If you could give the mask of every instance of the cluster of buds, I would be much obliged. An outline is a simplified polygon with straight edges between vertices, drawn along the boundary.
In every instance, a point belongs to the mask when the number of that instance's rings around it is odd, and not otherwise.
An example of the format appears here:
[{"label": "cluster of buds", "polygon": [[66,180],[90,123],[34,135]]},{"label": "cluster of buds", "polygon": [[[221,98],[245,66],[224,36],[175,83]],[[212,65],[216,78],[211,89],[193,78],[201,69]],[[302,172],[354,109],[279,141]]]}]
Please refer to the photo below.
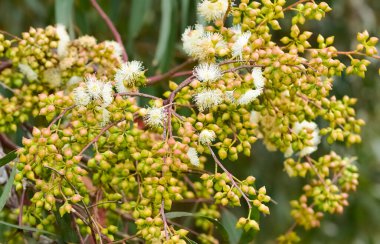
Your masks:
[{"label": "cluster of buds", "polygon": [[[84,36],[77,39],[71,40],[64,26],[58,24],[56,27],[50,26],[43,28],[32,28],[27,32],[22,33],[22,37],[12,40],[7,40],[1,33],[0,38],[0,57],[6,58],[9,65],[2,66],[0,76],[1,84],[12,94],[0,98],[0,131],[5,132],[16,131],[18,125],[29,121],[31,116],[35,117],[39,115],[41,107],[38,106],[40,100],[39,95],[43,94],[48,95],[59,91],[70,92],[82,82],[85,74],[95,74],[99,77],[115,73],[115,67],[121,63],[121,54],[117,43],[106,41],[98,44],[94,37]],[[18,45],[11,45],[14,41]]]}]

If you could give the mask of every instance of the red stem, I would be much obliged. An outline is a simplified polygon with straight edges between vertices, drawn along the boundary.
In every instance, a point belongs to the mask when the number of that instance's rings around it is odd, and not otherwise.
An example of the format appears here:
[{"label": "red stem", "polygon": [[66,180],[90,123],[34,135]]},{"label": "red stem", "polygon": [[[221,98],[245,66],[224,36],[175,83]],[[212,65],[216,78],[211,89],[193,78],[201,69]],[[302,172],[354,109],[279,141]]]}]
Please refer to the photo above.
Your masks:
[{"label": "red stem", "polygon": [[237,189],[242,195],[242,196],[245,200],[246,201],[249,208],[250,210],[252,207],[250,200],[241,189],[237,184],[233,178],[233,176],[224,166],[218,159],[212,149],[210,145],[208,145],[209,151],[210,149],[211,154],[215,161],[222,169],[227,175],[228,177],[231,181],[233,186],[237,188]]},{"label": "red stem", "polygon": [[2,145],[12,150],[15,150],[19,148],[19,146],[12,142],[6,135],[2,134],[0,134],[0,141]]},{"label": "red stem", "polygon": [[55,122],[56,122],[66,114],[66,112],[75,107],[77,105],[73,105],[65,109],[51,122],[47,128],[48,129],[50,129],[53,124],[55,124]]},{"label": "red stem", "polygon": [[[190,59],[175,67],[166,73],[158,75],[151,77],[148,78],[147,85],[152,85],[159,82],[159,81],[167,79],[171,77],[178,71],[184,68],[188,65],[195,61],[191,59]],[[188,72],[190,72],[189,70]]]},{"label": "red stem", "polygon": [[123,59],[126,63],[128,60],[128,56],[125,49],[124,45],[119,32],[117,30],[113,23],[110,19],[97,2],[96,0],[91,0],[91,2],[94,7],[106,23],[109,28],[114,36],[115,39],[119,44],[122,48],[122,53]]},{"label": "red stem", "polygon": [[80,156],[94,143],[98,141],[101,135],[102,135],[109,129],[115,125],[119,124],[117,123],[124,121],[122,120],[120,121],[119,121],[112,123],[109,124],[101,130],[99,134],[91,141],[86,145],[78,155],[79,156]]}]

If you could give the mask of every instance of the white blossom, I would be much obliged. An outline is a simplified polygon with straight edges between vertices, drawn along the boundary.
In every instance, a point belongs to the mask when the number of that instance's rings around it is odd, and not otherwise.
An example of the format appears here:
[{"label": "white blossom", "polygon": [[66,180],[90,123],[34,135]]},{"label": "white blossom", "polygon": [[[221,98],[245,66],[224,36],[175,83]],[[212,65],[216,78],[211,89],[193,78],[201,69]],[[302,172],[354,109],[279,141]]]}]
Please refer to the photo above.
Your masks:
[{"label": "white blossom", "polygon": [[216,135],[214,131],[206,129],[204,129],[204,131],[203,129],[199,135],[199,140],[201,144],[206,145],[207,145],[214,141],[216,137]]},{"label": "white blossom", "polygon": [[182,35],[183,48],[186,53],[191,56],[194,56],[194,54],[197,48],[199,40],[204,36],[204,28],[202,25],[198,24],[197,23],[194,30],[190,27],[186,28],[184,33]]},{"label": "white blossom", "polygon": [[57,68],[52,68],[48,69],[43,72],[43,76],[46,82],[47,81],[49,83],[50,87],[55,88],[59,87],[62,83],[61,73],[59,69]]},{"label": "white blossom", "polygon": [[252,70],[252,77],[254,81],[254,84],[256,89],[260,89],[264,87],[265,83],[265,78],[263,77],[263,73],[261,67],[254,67]]},{"label": "white blossom", "polygon": [[107,82],[109,83],[104,84],[103,87],[102,92],[103,106],[105,107],[109,106],[112,102],[114,98],[113,93],[113,89],[111,83]]},{"label": "white blossom", "polygon": [[7,182],[8,180],[8,176],[5,166],[1,166],[3,167],[0,167],[0,184],[3,184]]},{"label": "white blossom", "polygon": [[250,36],[251,38],[251,33],[247,31],[248,32],[246,32],[242,34],[237,35],[238,37],[237,39],[232,46],[232,56],[235,57],[240,57],[241,60],[242,58],[244,48],[247,46]]},{"label": "white blossom", "polygon": [[207,60],[209,57],[211,52],[214,54],[216,50],[223,49],[227,49],[227,44],[222,35],[218,33],[206,32],[204,31],[204,27],[201,25],[196,25],[194,30],[189,26],[182,35],[183,47],[184,50],[188,55],[201,60]]},{"label": "white blossom", "polygon": [[198,13],[207,21],[212,21],[223,18],[228,8],[229,2],[228,0],[219,0],[215,1],[207,0],[203,0],[202,2],[198,3]]},{"label": "white blossom", "polygon": [[223,93],[218,89],[213,89],[215,90],[210,89],[206,89],[198,93],[194,96],[194,100],[198,108],[201,112],[205,110],[206,109],[211,108],[220,104],[223,100]]},{"label": "white blossom", "polygon": [[68,80],[67,85],[68,86],[72,86],[77,84],[81,82],[82,81],[84,80],[80,77],[78,76],[73,76]]},{"label": "white blossom", "polygon": [[209,63],[211,64],[206,63],[202,63],[196,67],[195,68],[193,73],[196,77],[198,80],[205,82],[212,82],[216,81],[221,78],[222,74],[222,72],[220,68],[217,64]]},{"label": "white blossom", "polygon": [[130,62],[126,62],[122,64],[120,68],[116,71],[114,78],[117,84],[118,83],[124,83],[124,80],[128,85],[133,86],[138,78],[143,74],[143,70],[144,68],[141,61],[131,61]]},{"label": "white blossom", "polygon": [[191,147],[189,147],[187,154],[188,158],[189,156],[190,162],[191,164],[195,166],[199,166],[200,162],[199,159],[198,154],[195,148]]},{"label": "white blossom", "polygon": [[86,81],[87,91],[93,99],[97,99],[101,97],[103,88],[104,87],[104,83],[96,78],[96,76],[92,75],[90,75],[86,77]]},{"label": "white blossom", "polygon": [[292,156],[294,152],[292,146],[290,145],[284,153],[284,157],[286,157],[287,158]]},{"label": "white blossom", "polygon": [[250,123],[258,124],[260,120],[261,115],[260,114],[260,113],[254,110],[252,110],[250,114]]},{"label": "white blossom", "polygon": [[[305,132],[312,138],[305,142],[309,145],[303,147],[300,151],[298,155],[302,157],[310,154],[317,150],[319,144],[321,140],[321,139],[319,135],[319,130],[317,124],[313,122],[304,121],[300,122],[296,122],[293,127],[293,132],[298,135],[299,134],[303,131],[307,131]],[[289,157],[293,154],[293,150],[290,146],[285,153],[285,157]]]},{"label": "white blossom", "polygon": [[37,79],[38,77],[37,73],[28,65],[26,64],[21,64],[21,62],[18,66],[19,69],[21,73],[23,73],[29,81],[33,81]]},{"label": "white blossom", "polygon": [[102,107],[101,110],[102,108],[101,112],[102,110],[102,120],[100,125],[103,127],[104,126],[110,121],[110,113],[106,108]]},{"label": "white blossom", "polygon": [[125,87],[123,81],[119,81],[117,82],[116,82],[115,86],[118,93],[128,92],[129,90],[129,89]]},{"label": "white blossom", "polygon": [[74,94],[74,98],[75,104],[81,106],[85,106],[89,104],[91,100],[91,97],[84,87],[80,87],[82,86],[75,88],[73,92]]},{"label": "white blossom", "polygon": [[105,41],[104,43],[106,47],[112,47],[113,51],[113,56],[119,60],[121,60],[123,51],[123,49],[119,43],[115,41]]},{"label": "white blossom", "polygon": [[149,107],[146,112],[146,114],[144,118],[146,123],[151,127],[160,127],[164,125],[164,123],[166,120],[167,115],[164,107]]},{"label": "white blossom", "polygon": [[238,104],[241,105],[246,105],[250,103],[255,100],[258,96],[262,94],[262,89],[250,89],[242,95],[241,96],[237,101]]},{"label": "white blossom", "polygon": [[225,91],[225,95],[226,99],[232,102],[233,104],[235,101],[234,94],[234,90],[230,91]]},{"label": "white blossom", "polygon": [[239,24],[237,25],[235,25],[230,28],[229,29],[236,35],[241,35],[242,33],[241,25]]},{"label": "white blossom", "polygon": [[57,24],[56,28],[56,32],[58,36],[59,40],[57,48],[57,53],[59,57],[62,57],[66,55],[67,54],[67,50],[70,40],[70,38],[66,30],[66,28],[65,26],[61,24]]}]

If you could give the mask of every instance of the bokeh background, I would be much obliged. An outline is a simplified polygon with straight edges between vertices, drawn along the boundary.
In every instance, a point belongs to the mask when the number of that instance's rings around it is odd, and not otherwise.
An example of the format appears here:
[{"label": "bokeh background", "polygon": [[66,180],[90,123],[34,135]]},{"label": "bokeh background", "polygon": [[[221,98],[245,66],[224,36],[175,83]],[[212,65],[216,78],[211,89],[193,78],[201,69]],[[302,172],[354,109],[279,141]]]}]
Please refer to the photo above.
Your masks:
[{"label": "bokeh background", "polygon": [[[338,98],[346,94],[359,100],[356,107],[359,116],[367,122],[363,132],[363,144],[347,149],[338,145],[330,146],[324,143],[320,154],[333,150],[348,155],[357,155],[360,174],[360,182],[358,191],[350,196],[350,205],[341,216],[325,216],[321,228],[305,233],[301,231],[304,238],[303,243],[380,243],[380,81],[378,70],[380,63],[374,60],[364,80],[357,77],[342,77],[335,80],[334,93]],[[98,2],[110,17],[120,32],[131,58],[143,61],[148,70],[148,75],[162,72],[187,58],[181,49],[180,37],[186,26],[194,24],[197,20],[196,9],[197,0],[99,0]],[[14,35],[18,35],[31,27],[44,27],[60,21],[69,27],[71,35],[77,36],[86,34],[95,36],[99,40],[112,39],[112,35],[107,27],[88,0],[0,0],[0,30],[6,31]],[[292,223],[289,213],[289,201],[297,196],[301,190],[301,180],[289,178],[283,170],[283,156],[278,153],[268,153],[263,146],[258,143],[255,147],[252,159],[243,159],[229,167],[238,176],[243,177],[252,174],[257,177],[259,185],[266,185],[268,192],[278,204],[271,204],[271,215],[261,218],[261,230],[257,237],[257,243],[272,243],[278,235],[286,231]],[[380,0],[335,0],[327,2],[333,9],[322,22],[310,21],[304,26],[315,33],[320,33],[326,36],[335,35],[335,46],[341,50],[348,50],[355,45],[356,33],[366,29],[373,35],[380,37]],[[167,83],[145,88],[145,92],[160,95],[168,87]],[[290,19],[288,14],[282,22],[289,25]],[[236,216],[240,214],[231,210]],[[289,5],[295,1],[288,1]],[[223,221],[230,220],[230,216]]]}]

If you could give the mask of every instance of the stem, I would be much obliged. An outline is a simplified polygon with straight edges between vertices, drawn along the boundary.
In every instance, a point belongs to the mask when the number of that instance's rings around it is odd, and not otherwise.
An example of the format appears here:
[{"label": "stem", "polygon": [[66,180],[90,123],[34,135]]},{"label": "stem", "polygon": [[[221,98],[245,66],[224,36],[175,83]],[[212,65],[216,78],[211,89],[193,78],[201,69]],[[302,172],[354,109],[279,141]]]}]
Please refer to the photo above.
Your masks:
[{"label": "stem", "polygon": [[137,96],[149,98],[154,99],[160,99],[160,98],[155,96],[143,93],[135,92],[121,92],[119,93],[115,93],[114,96],[120,95],[121,96]]},{"label": "stem", "polygon": [[[88,208],[83,199],[80,200],[83,205],[83,207],[88,217],[96,231],[99,236],[99,243],[102,244],[103,242],[102,237],[102,233],[100,232],[98,224],[96,223],[91,214]],[[63,178],[74,190],[76,194],[80,195],[80,194],[76,187],[70,182],[66,176],[67,175],[62,174],[57,170],[47,165],[43,166],[51,170]]]},{"label": "stem", "polygon": [[188,65],[194,62],[194,60],[190,59],[180,64],[172,69],[166,73],[159,75],[158,75],[151,77],[148,78],[147,85],[152,85],[161,81],[167,79],[171,77],[178,71],[182,69]]},{"label": "stem", "polygon": [[219,167],[226,173],[228,177],[231,181],[233,186],[237,188],[238,190],[242,195],[242,196],[245,200],[246,201],[249,208],[250,210],[252,207],[250,200],[241,189],[237,184],[234,179],[233,176],[224,166],[218,159],[212,149],[210,145],[208,145],[208,147],[210,151],[212,156]]},{"label": "stem", "polygon": [[75,107],[77,105],[73,105],[65,109],[51,122],[47,128],[48,129],[50,129],[53,124],[63,117],[66,113],[68,111]]},{"label": "stem", "polygon": [[128,60],[128,56],[127,54],[120,35],[113,23],[110,19],[97,2],[96,0],[90,0],[93,6],[106,23],[109,28],[114,36],[115,40],[118,42],[122,49],[122,51],[123,61],[127,62]]},{"label": "stem", "polygon": [[78,155],[79,156],[81,156],[91,145],[99,140],[100,136],[104,134],[107,130],[115,125],[116,125],[120,122],[124,121],[124,118],[123,120],[115,122],[109,124],[101,130],[99,134],[91,141],[86,145]]},{"label": "stem", "polygon": [[164,224],[164,228],[166,239],[167,240],[169,240],[168,227],[168,225],[164,210],[164,200],[162,200],[160,211]]},{"label": "stem", "polygon": [[20,202],[19,209],[19,213],[18,220],[19,226],[22,226],[23,208],[25,196],[26,190],[26,182],[23,180],[22,184],[23,188],[21,197]]},{"label": "stem", "polygon": [[84,244],[85,243],[82,236],[81,236],[79,227],[76,222],[76,219],[73,214],[72,217],[74,228],[79,239],[80,243],[80,244]]},{"label": "stem", "polygon": [[290,10],[294,7],[298,5],[299,4],[310,1],[311,0],[300,0],[290,5],[283,9],[284,12]]},{"label": "stem", "polygon": [[306,158],[307,162],[310,166],[321,182],[325,187],[326,189],[330,187],[326,184],[326,183],[324,179],[319,173],[312,162],[310,157],[308,156],[306,156]]},{"label": "stem", "polygon": [[19,148],[19,146],[17,145],[12,141],[4,134],[0,134],[0,141],[2,145],[12,150],[15,150]]}]

